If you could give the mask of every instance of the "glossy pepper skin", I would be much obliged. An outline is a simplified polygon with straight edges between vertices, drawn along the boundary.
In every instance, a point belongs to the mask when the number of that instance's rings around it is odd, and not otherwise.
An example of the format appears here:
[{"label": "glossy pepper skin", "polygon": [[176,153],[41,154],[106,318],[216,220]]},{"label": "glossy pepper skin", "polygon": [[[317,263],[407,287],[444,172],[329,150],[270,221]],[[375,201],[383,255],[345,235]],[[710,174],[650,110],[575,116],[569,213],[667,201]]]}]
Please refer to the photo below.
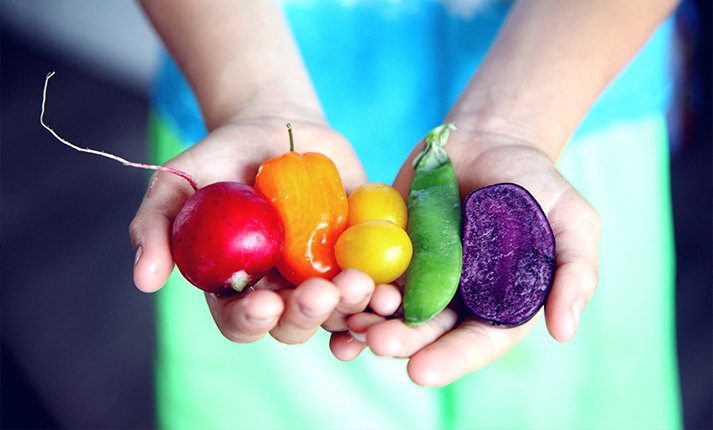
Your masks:
[{"label": "glossy pepper skin", "polygon": [[313,276],[331,280],[340,270],[335,257],[334,245],[346,226],[348,213],[348,200],[336,167],[328,157],[320,153],[308,152],[301,154],[295,152],[290,126],[291,151],[267,161],[259,167],[254,186],[276,206],[285,226],[285,243],[281,258],[276,267],[287,280],[297,286]]}]

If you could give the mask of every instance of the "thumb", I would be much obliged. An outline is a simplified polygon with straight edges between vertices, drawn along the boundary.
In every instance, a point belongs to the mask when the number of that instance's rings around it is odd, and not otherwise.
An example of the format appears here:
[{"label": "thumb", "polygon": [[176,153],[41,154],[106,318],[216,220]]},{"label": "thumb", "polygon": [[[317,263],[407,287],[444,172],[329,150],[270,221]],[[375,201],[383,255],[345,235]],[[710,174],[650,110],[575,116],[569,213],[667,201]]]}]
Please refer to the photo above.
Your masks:
[{"label": "thumb", "polygon": [[171,228],[175,217],[192,192],[187,183],[182,179],[172,174],[163,172],[158,172],[152,175],[147,192],[129,228],[129,233],[133,249],[136,254],[134,266],[134,281],[138,289],[145,292],[154,292],[161,288],[167,281],[173,270],[173,261],[170,243]]},{"label": "thumb", "polygon": [[400,193],[405,201],[407,201],[410,186],[414,173],[413,161],[417,155],[423,150],[424,146],[422,140],[412,151],[401,167],[393,183],[393,187]]}]

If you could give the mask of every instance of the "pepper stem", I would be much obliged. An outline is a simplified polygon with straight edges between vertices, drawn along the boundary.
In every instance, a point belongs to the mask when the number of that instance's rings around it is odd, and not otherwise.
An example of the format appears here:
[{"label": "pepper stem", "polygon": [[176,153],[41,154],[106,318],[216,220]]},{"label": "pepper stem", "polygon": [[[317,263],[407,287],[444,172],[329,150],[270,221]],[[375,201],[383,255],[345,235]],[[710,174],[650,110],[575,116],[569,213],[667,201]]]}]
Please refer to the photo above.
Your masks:
[{"label": "pepper stem", "polygon": [[290,123],[287,123],[286,126],[288,131],[290,142],[290,152],[294,152],[294,140],[293,135],[292,128]]}]

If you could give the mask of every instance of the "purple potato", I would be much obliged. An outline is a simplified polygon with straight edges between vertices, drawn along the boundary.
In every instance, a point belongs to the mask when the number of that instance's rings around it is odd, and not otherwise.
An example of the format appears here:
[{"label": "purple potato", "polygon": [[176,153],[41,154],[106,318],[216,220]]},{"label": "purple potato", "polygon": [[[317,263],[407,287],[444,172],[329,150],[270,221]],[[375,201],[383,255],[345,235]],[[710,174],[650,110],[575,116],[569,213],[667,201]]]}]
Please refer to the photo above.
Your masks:
[{"label": "purple potato", "polygon": [[520,325],[531,319],[545,303],[552,285],[555,266],[555,240],[546,216],[537,202],[527,190],[516,184],[502,183],[475,190],[467,197],[463,206],[463,264],[459,288],[468,309],[476,316],[497,325],[512,327]]}]

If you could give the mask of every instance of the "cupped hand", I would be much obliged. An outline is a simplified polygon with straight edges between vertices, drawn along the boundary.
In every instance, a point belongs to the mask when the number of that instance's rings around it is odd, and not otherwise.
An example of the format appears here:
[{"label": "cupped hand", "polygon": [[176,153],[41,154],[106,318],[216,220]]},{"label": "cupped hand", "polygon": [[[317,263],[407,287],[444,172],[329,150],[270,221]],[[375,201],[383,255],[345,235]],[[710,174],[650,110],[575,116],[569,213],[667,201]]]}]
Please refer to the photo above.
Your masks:
[{"label": "cupped hand", "polygon": [[[303,343],[323,324],[335,330],[346,330],[345,315],[363,310],[374,289],[373,283],[353,273],[345,273],[331,282],[319,279],[311,279],[298,286],[291,285],[274,269],[254,286],[240,294],[221,296],[206,294],[207,302],[218,328],[230,340],[243,343],[255,341],[269,332],[279,341],[286,343]],[[255,118],[248,120],[236,121],[215,129],[207,137],[169,161],[164,165],[188,173],[200,187],[219,181],[234,181],[252,185],[260,163],[289,151],[289,138],[286,125],[290,121],[294,132],[295,152],[317,151],[325,154],[336,164],[346,190],[350,191],[366,181],[364,170],[350,145],[344,138],[321,121],[280,118]],[[186,180],[168,172],[157,172],[151,177],[147,192],[129,229],[132,245],[135,251],[134,280],[140,291],[156,292],[166,283],[174,267],[170,244],[171,227],[176,214],[194,191]]]},{"label": "cupped hand", "polygon": [[[591,206],[558,171],[553,160],[531,142],[507,135],[454,130],[446,147],[453,162],[462,199],[477,188],[503,182],[513,182],[528,189],[546,213],[554,234],[556,243],[556,268],[553,286],[543,310],[548,330],[553,338],[561,342],[569,342],[576,333],[580,314],[594,293],[598,279],[599,243],[601,232],[601,223],[597,213]],[[402,320],[371,312],[354,315],[347,322],[353,338],[361,340],[375,355],[408,359],[407,373],[416,384],[427,386],[444,386],[494,361],[523,339],[538,320],[539,314],[528,322],[515,328],[496,327],[470,316],[455,299],[448,308],[424,325],[416,328],[407,327]],[[421,150],[420,144],[399,173],[394,185],[406,197],[413,170],[410,163],[414,155]],[[336,357],[353,358],[355,349],[345,347],[346,342],[332,344],[332,351]],[[375,306],[379,296],[375,296],[370,306]]]}]

